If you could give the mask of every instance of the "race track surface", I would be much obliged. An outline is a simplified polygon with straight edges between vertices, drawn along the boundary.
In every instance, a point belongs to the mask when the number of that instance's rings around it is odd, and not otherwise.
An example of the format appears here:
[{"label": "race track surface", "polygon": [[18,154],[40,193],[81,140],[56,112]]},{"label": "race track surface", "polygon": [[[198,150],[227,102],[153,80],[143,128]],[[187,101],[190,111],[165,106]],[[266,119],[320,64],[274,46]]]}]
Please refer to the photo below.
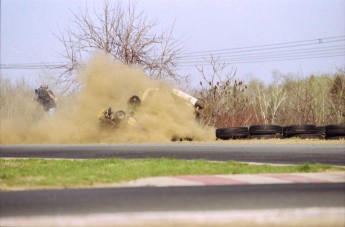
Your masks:
[{"label": "race track surface", "polygon": [[0,216],[4,217],[9,216],[62,215],[66,214],[75,215],[98,213],[141,212],[174,211],[182,211],[245,210],[276,209],[318,207],[326,208],[343,207],[345,199],[345,183],[332,183],[328,184],[277,184],[255,185],[211,186],[197,187],[193,186],[181,187],[150,187],[128,188],[106,188],[84,189],[48,190],[22,191],[0,192],[1,200]]},{"label": "race track surface", "polygon": [[345,146],[342,144],[237,144],[192,143],[188,144],[129,144],[93,145],[95,144],[87,145],[0,145],[0,158],[49,158],[72,159],[94,159],[117,158],[128,158],[132,159],[139,158],[164,158],[187,159],[201,159],[217,161],[227,161],[231,160],[243,162],[271,163],[278,164],[289,164],[318,163],[345,166]]}]

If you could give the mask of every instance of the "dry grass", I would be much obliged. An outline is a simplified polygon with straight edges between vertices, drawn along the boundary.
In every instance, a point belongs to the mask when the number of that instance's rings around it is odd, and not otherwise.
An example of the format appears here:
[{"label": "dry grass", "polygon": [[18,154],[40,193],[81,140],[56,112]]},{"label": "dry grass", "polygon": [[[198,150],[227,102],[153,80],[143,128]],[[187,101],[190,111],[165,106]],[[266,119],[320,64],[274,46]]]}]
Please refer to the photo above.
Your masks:
[{"label": "dry grass", "polygon": [[106,185],[133,180],[141,178],[163,176],[200,175],[229,174],[248,174],[271,173],[319,172],[330,171],[340,171],[344,168],[327,165],[317,164],[285,165],[253,165],[231,161],[225,162],[212,162],[204,160],[181,160],[162,158],[160,159],[98,159],[76,160],[58,160],[36,159],[0,159],[0,190],[7,190],[15,188],[41,188],[54,187],[58,188],[93,187],[99,185]]}]

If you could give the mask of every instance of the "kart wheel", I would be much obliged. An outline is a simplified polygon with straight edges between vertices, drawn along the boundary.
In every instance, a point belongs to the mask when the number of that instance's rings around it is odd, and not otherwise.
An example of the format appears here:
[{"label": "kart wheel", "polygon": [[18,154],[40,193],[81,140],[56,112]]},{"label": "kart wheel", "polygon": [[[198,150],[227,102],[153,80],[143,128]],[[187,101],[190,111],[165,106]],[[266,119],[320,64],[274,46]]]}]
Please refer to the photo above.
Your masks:
[{"label": "kart wheel", "polygon": [[114,115],[115,119],[119,120],[123,120],[125,117],[125,112],[123,111],[117,111],[117,113],[116,111]]},{"label": "kart wheel", "polygon": [[205,107],[205,101],[202,99],[197,99],[197,102],[195,103],[195,107],[198,107],[200,109],[204,109]]}]

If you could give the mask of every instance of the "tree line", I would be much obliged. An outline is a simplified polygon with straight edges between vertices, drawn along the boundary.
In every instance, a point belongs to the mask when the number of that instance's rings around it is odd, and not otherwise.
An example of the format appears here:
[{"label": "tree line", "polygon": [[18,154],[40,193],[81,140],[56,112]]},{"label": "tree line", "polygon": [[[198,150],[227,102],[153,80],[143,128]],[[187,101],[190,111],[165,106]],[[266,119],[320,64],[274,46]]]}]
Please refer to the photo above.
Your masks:
[{"label": "tree line", "polygon": [[217,127],[221,127],[242,126],[260,124],[266,125],[270,124],[277,125],[294,125],[313,124],[317,125],[338,124],[345,124],[345,74],[343,70],[339,70],[336,74],[311,75],[304,78],[292,75],[279,75],[279,81],[275,81],[268,85],[256,80],[249,81],[246,85],[243,81],[236,80],[234,74],[232,77],[226,76],[224,78],[204,77],[200,84],[202,88],[196,92],[201,95],[208,105],[203,114],[203,122]]}]

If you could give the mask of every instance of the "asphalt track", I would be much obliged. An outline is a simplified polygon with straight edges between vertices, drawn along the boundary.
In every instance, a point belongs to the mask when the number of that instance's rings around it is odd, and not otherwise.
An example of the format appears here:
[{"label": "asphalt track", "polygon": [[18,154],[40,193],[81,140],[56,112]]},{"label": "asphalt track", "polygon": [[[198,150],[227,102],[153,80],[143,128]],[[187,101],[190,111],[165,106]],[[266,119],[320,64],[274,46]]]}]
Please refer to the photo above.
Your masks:
[{"label": "asphalt track", "polygon": [[106,144],[96,145],[92,144],[86,145],[0,145],[0,158],[48,158],[71,159],[94,159],[117,158],[126,158],[130,159],[139,158],[164,158],[187,159],[201,159],[217,161],[226,161],[231,160],[243,162],[251,162],[281,164],[289,164],[318,163],[345,166],[345,146],[342,144],[227,144],[205,143],[184,143],[180,144]]},{"label": "asphalt track", "polygon": [[195,187],[191,186],[183,187],[151,187],[129,188],[107,188],[85,189],[48,190],[18,191],[0,192],[1,200],[0,217],[12,216],[59,215],[80,215],[100,213],[142,212],[183,211],[208,211],[231,210],[242,211],[247,210],[301,208],[313,207],[326,208],[343,207],[345,199],[345,183],[333,183],[329,184],[283,184],[218,186],[213,186]]}]

